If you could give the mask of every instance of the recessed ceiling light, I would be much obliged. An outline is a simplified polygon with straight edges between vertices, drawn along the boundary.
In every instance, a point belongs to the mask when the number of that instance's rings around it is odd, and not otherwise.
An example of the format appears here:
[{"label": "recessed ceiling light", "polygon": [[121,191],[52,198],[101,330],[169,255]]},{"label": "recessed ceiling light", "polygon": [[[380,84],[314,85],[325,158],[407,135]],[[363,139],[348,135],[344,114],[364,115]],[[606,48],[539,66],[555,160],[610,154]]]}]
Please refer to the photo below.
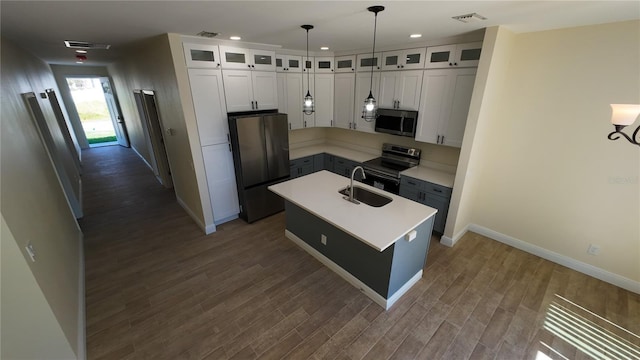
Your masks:
[{"label": "recessed ceiling light", "polygon": [[412,34],[411,33],[410,38],[418,38],[422,37],[422,34]]},{"label": "recessed ceiling light", "polygon": [[325,46],[323,46],[319,49],[324,50],[329,50],[329,47]]},{"label": "recessed ceiling light", "polygon": [[241,37],[239,36],[230,36],[230,40],[241,40]]},{"label": "recessed ceiling light", "polygon": [[85,54],[88,52],[85,50],[77,50],[74,52],[81,54]]}]

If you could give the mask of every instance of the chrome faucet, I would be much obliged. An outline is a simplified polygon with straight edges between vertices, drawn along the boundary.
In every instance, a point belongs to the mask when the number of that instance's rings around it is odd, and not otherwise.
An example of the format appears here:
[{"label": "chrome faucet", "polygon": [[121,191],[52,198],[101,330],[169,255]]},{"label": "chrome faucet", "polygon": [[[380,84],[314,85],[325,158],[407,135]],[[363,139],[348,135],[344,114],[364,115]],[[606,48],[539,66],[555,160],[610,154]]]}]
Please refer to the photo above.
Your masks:
[{"label": "chrome faucet", "polygon": [[348,201],[353,202],[351,203],[359,204],[358,200],[354,200],[354,189],[353,185],[355,173],[356,173],[358,169],[361,170],[363,179],[366,179],[366,176],[364,170],[362,166],[357,166],[353,169],[350,180],[349,195]]}]

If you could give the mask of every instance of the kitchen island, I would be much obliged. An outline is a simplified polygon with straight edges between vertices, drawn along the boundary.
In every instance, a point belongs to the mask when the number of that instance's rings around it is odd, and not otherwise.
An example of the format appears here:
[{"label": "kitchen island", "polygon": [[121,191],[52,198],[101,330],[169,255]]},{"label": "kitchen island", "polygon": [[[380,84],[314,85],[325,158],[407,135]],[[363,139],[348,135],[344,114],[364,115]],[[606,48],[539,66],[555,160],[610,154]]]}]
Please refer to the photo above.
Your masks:
[{"label": "kitchen island", "polygon": [[432,232],[434,217],[437,210],[360,183],[355,185],[390,198],[391,202],[381,207],[373,207],[364,203],[356,204],[346,201],[338,191],[349,185],[349,179],[326,171],[321,171],[272,186],[268,188],[285,199],[286,221],[285,235],[309,253],[387,310],[421,278]]}]

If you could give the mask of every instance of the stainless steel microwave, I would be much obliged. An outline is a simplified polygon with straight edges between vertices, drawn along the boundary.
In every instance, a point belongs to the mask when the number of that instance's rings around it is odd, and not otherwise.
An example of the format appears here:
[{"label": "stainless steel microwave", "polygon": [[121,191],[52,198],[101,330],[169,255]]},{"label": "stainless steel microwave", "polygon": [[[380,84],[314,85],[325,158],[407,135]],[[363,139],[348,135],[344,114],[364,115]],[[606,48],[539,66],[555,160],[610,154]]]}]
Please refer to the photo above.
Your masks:
[{"label": "stainless steel microwave", "polygon": [[409,110],[387,109],[377,109],[377,116],[375,122],[375,131],[378,132],[410,137],[415,137],[418,117],[418,112]]}]

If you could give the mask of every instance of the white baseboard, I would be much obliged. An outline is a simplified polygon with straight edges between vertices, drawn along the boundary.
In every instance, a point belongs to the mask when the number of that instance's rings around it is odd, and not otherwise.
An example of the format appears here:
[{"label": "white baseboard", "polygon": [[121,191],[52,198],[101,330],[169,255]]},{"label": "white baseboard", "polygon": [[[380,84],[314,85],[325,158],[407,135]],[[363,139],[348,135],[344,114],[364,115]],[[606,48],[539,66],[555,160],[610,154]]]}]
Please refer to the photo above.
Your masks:
[{"label": "white baseboard", "polygon": [[574,259],[512,237],[481,226],[474,224],[469,224],[468,230],[490,238],[529,253],[593,277],[635,293],[640,294],[640,282],[639,282]]},{"label": "white baseboard", "polygon": [[323,255],[294,234],[288,230],[285,230],[285,236],[291,240],[330,269],[352,285],[357,288],[379,305],[387,310],[418,281],[422,278],[422,269],[417,273],[398,290],[388,299],[386,299],[348,272],[328,258]]},{"label": "white baseboard", "polygon": [[461,231],[456,234],[451,238],[444,235],[441,238],[440,243],[446,246],[451,247],[457,243],[460,239],[469,229],[469,225],[466,225]]},{"label": "white baseboard", "polygon": [[186,204],[176,193],[176,199],[178,203],[185,211],[194,221],[207,235],[212,233],[216,231],[216,227],[215,224],[205,225]]},{"label": "white baseboard", "polygon": [[78,314],[78,326],[77,349],[76,351],[77,359],[82,360],[86,360],[86,318],[85,287],[85,269],[84,252],[83,233],[80,231],[79,240],[79,277]]},{"label": "white baseboard", "polygon": [[155,176],[155,172],[153,168],[147,161],[137,150],[134,146],[129,147],[136,153],[139,157],[149,168],[154,174]]}]

